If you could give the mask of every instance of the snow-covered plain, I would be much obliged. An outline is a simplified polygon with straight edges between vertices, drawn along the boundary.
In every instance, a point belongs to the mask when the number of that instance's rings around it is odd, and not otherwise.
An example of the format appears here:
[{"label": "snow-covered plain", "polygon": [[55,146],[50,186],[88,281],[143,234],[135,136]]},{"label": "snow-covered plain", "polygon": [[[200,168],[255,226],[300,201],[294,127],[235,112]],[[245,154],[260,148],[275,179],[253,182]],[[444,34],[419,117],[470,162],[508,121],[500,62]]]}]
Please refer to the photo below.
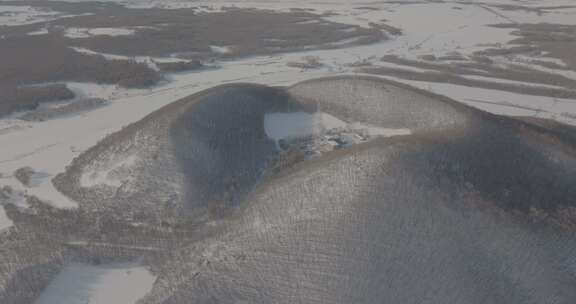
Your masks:
[{"label": "snow-covered plain", "polygon": [[[122,3],[137,7],[172,7],[208,5],[216,10],[225,6],[252,7],[287,11],[291,8],[310,8],[316,13],[333,12],[326,16],[327,20],[365,26],[370,22],[382,22],[402,29],[404,34],[376,44],[338,49],[308,51],[281,55],[253,57],[221,62],[221,68],[199,72],[174,74],[169,76],[169,82],[145,90],[127,90],[113,86],[79,83],[70,83],[70,87],[81,96],[104,98],[112,101],[110,105],[90,112],[43,122],[22,122],[12,118],[0,119],[0,173],[9,178],[0,179],[0,185],[11,185],[17,190],[48,200],[55,206],[67,208],[76,206],[76,203],[63,196],[52,187],[51,178],[64,170],[74,157],[107,135],[178,99],[216,85],[235,82],[252,82],[270,85],[288,85],[311,78],[354,73],[353,64],[359,62],[373,65],[390,66],[394,64],[380,62],[379,57],[388,54],[400,55],[407,58],[416,58],[424,53],[440,55],[455,51],[466,55],[490,45],[504,45],[513,38],[510,29],[491,28],[487,24],[529,20],[534,23],[549,20],[559,23],[573,23],[576,18],[566,18],[574,13],[574,9],[553,9],[538,15],[531,11],[505,10],[492,7],[488,9],[480,3],[447,2],[437,3],[394,3],[334,0],[329,2],[316,2],[299,0],[283,1],[185,1],[127,0]],[[576,124],[576,100],[558,99],[448,84],[411,81],[386,77],[439,93],[481,109],[501,114],[545,117]],[[11,176],[15,169],[28,166],[46,175],[36,186],[26,188]],[[300,60],[303,56],[317,56],[323,64],[320,68],[305,70],[287,67],[286,63]],[[546,6],[572,4],[576,1],[547,1]],[[496,4],[518,4],[510,0],[491,0]],[[523,5],[538,6],[540,1],[524,1]],[[104,54],[110,58],[126,59],[122,56]],[[4,226],[10,226],[10,221],[3,220]],[[559,73],[575,73],[568,71],[552,71]],[[94,53],[86,48],[79,51]],[[150,61],[149,57],[136,60]],[[362,8],[371,6],[379,10]]]},{"label": "snow-covered plain", "polygon": [[138,265],[130,264],[119,264],[98,266],[94,266],[79,264],[72,264],[65,267],[49,285],[42,294],[35,302],[35,304],[110,304],[114,303],[123,304],[133,304],[150,291],[153,285],[155,278],[148,270]]}]

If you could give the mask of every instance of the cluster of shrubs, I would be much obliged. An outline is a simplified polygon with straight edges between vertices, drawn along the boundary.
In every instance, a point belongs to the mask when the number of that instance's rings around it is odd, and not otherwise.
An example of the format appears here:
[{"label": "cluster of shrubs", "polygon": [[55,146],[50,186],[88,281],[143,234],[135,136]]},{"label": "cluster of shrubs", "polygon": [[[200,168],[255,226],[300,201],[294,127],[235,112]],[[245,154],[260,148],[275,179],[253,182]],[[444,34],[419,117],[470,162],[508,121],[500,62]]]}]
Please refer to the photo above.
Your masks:
[{"label": "cluster of shrubs", "polygon": [[289,67],[304,69],[314,69],[322,67],[323,65],[319,57],[315,56],[306,56],[302,58],[302,61],[292,61],[285,64]]},{"label": "cluster of shrubs", "polygon": [[14,173],[14,177],[18,180],[24,185],[28,187],[31,186],[33,175],[34,177],[35,171],[35,170],[30,167],[24,167],[17,169]]},{"label": "cluster of shrubs", "polygon": [[73,114],[94,109],[103,106],[108,102],[106,100],[97,98],[88,98],[84,99],[79,99],[61,106],[50,108],[40,109],[26,113],[18,118],[27,121],[43,121],[52,119],[60,117],[66,115]]},{"label": "cluster of shrubs", "polygon": [[386,31],[388,33],[391,35],[395,36],[399,36],[403,34],[403,33],[402,29],[392,26],[382,23],[378,23],[370,22],[369,25],[372,28]]},{"label": "cluster of shrubs", "polygon": [[34,86],[26,86],[22,87],[11,85],[0,85],[0,116],[9,114],[17,111],[32,110],[37,108],[41,103],[53,101],[67,100],[72,98],[76,95],[63,84],[50,84],[52,85]]},{"label": "cluster of shrubs", "polygon": [[0,204],[2,204],[6,201],[12,197],[14,191],[12,187],[8,186],[2,186],[4,187],[0,187]]},{"label": "cluster of shrubs", "polygon": [[506,56],[522,54],[528,54],[539,55],[540,51],[537,47],[531,46],[512,46],[514,47],[502,48],[491,48],[480,51],[474,53],[478,55],[489,56]]},{"label": "cluster of shrubs", "polygon": [[135,60],[110,60],[100,55],[90,55],[82,54],[72,51],[69,61],[59,72],[62,74],[55,77],[66,79],[67,78],[81,81],[85,81],[108,84],[116,84],[123,87],[130,88],[145,88],[156,84],[162,79],[161,75],[149,67],[147,64],[138,62]]},{"label": "cluster of shrubs", "polygon": [[189,61],[171,62],[156,63],[157,67],[163,72],[171,73],[176,72],[182,72],[199,70],[205,67],[203,63],[199,60],[193,60]]}]

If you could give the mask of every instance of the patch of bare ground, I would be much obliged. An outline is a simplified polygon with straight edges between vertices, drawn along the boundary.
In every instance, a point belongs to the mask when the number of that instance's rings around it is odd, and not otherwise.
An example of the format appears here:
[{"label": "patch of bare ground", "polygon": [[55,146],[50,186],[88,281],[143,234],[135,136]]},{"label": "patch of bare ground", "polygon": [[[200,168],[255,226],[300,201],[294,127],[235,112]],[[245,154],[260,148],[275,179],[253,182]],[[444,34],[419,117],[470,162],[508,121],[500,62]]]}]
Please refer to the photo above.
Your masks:
[{"label": "patch of bare ground", "polygon": [[0,117],[17,111],[31,110],[36,108],[41,104],[47,102],[66,100],[73,98],[76,95],[63,84],[51,84],[53,85],[35,86],[27,86],[21,87],[9,85],[0,85]]}]

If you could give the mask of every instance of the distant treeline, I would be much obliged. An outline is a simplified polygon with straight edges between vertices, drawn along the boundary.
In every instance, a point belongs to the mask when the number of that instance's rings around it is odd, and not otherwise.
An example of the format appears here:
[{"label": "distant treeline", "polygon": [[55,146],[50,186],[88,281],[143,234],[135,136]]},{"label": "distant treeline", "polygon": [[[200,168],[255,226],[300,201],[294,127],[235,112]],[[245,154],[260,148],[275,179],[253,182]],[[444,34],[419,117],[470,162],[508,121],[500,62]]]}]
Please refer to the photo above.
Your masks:
[{"label": "distant treeline", "polygon": [[43,102],[64,100],[74,98],[74,93],[63,84],[38,85],[42,83],[68,81],[91,82],[105,84],[113,84],[129,88],[143,88],[151,86],[157,83],[162,79],[162,75],[144,63],[133,60],[111,60],[99,55],[86,54],[78,52],[64,44],[61,38],[49,36],[35,39],[25,38],[19,38],[5,39],[0,45],[0,116],[17,111],[36,109]]},{"label": "distant treeline", "polygon": [[16,111],[31,110],[37,108],[40,104],[44,102],[64,100],[70,99],[75,97],[75,94],[62,84],[51,84],[53,85],[19,87],[7,85],[0,85],[0,116],[6,115]]},{"label": "distant treeline", "polygon": [[0,84],[11,84],[16,85],[60,81],[80,81],[110,84],[117,84],[124,87],[136,88],[147,87],[155,84],[161,79],[161,75],[146,64],[137,62],[133,60],[111,60],[99,55],[86,54],[78,52],[67,46],[61,38],[50,35],[46,37],[33,39],[25,37],[7,39],[0,46]]}]

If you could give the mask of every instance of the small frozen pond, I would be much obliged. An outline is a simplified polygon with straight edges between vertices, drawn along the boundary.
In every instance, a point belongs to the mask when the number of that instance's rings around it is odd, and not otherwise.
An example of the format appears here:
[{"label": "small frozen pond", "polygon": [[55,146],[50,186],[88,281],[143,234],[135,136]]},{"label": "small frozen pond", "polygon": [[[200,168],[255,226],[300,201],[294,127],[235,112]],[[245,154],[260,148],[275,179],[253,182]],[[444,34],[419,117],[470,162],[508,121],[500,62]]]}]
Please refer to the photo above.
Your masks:
[{"label": "small frozen pond", "polygon": [[264,126],[267,136],[277,141],[283,139],[303,137],[313,135],[318,135],[330,129],[340,128],[344,128],[347,126],[347,122],[342,121],[331,115],[319,112],[317,113],[294,112],[290,113],[270,113],[265,115],[264,122]]},{"label": "small frozen pond", "polygon": [[339,129],[354,132],[361,132],[371,137],[381,136],[384,137],[412,134],[409,129],[393,129],[371,126],[356,122],[350,123],[341,120],[329,114],[321,112],[310,113],[302,112],[279,113],[269,113],[264,116],[264,126],[267,136],[274,140],[278,141],[282,139],[291,139],[317,135],[321,135],[330,130]]},{"label": "small frozen pond", "polygon": [[155,278],[150,272],[143,267],[132,264],[116,264],[97,266],[78,264],[72,264],[65,267],[49,285],[35,302],[35,304],[111,304],[115,303],[122,304],[133,304],[146,295],[152,288]]}]

